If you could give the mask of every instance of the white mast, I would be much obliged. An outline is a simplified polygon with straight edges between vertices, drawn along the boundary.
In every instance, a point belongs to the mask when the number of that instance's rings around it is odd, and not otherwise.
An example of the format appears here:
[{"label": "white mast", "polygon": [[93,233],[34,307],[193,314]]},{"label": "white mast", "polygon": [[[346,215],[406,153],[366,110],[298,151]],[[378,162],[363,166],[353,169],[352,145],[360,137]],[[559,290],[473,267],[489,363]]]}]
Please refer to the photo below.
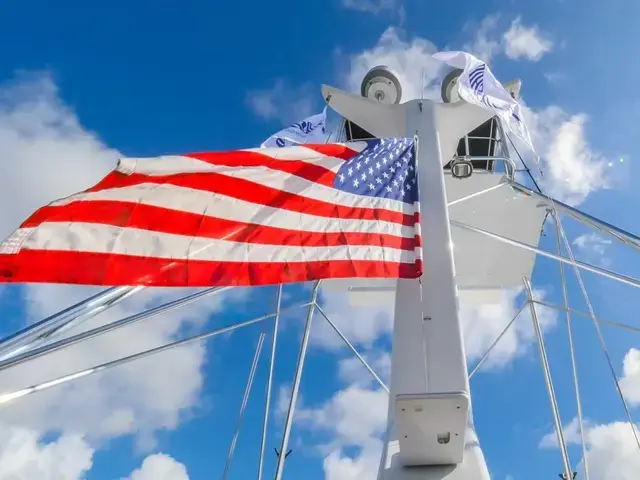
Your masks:
[{"label": "white mast", "polygon": [[385,95],[380,95],[380,84],[384,92],[399,84],[384,67],[372,71],[365,79],[368,83],[367,94],[372,100],[324,86],[323,94],[330,107],[377,137],[419,136],[418,162],[422,238],[424,246],[424,276],[418,280],[399,280],[397,284],[393,343],[391,393],[389,399],[388,432],[379,474],[379,479],[489,479],[486,465],[471,424],[469,385],[460,321],[443,166],[453,157],[460,138],[492,117],[488,111],[466,103],[444,104],[426,100],[414,100],[398,105],[400,94],[386,96],[396,103],[384,103]]}]

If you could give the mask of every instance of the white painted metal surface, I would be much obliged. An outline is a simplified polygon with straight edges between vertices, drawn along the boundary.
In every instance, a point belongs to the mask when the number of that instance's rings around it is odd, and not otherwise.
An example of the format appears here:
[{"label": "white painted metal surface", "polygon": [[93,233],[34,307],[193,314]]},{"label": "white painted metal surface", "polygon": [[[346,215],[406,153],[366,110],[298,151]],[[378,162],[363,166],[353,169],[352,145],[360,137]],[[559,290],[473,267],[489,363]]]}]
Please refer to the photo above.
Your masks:
[{"label": "white painted metal surface", "polygon": [[[383,105],[325,86],[322,92],[329,105],[342,115],[376,136],[419,136],[418,163],[421,198],[421,226],[424,245],[430,245],[424,252],[425,274],[421,280],[399,280],[396,287],[388,440],[385,444],[379,479],[422,479],[467,478],[488,479],[485,463],[472,430],[467,426],[470,402],[439,402],[439,398],[456,395],[469,397],[468,377],[458,311],[458,304],[443,166],[453,155],[460,138],[491,117],[489,113],[477,107],[462,103],[446,104],[415,100],[399,105]],[[411,428],[427,432],[433,428],[464,433],[464,441],[449,444],[437,452],[429,450],[429,443],[413,442],[410,453],[413,458],[422,457],[432,464],[442,464],[458,458],[464,461],[456,466],[427,466],[404,468],[407,457],[399,454],[402,444],[397,437],[406,435]],[[420,426],[397,421],[396,408],[400,409],[408,395],[418,395],[427,410],[432,405],[440,410],[441,422],[435,426],[433,418],[422,417]],[[472,444],[467,448],[467,436]]]},{"label": "white painted metal surface", "polygon": [[[536,198],[522,194],[503,182],[503,174],[477,171],[469,178],[460,180],[445,174],[445,181],[448,203],[454,203],[449,208],[450,218],[534,246],[538,245],[543,221],[548,205]],[[465,299],[472,299],[473,304],[488,304],[500,297],[490,292],[521,287],[522,276],[531,277],[536,255],[518,247],[504,244],[462,229],[456,228],[451,230],[457,286],[460,291],[474,290],[474,295],[465,295]],[[395,280],[338,279],[325,282],[325,288],[348,290],[351,305],[392,304],[395,297]],[[499,187],[458,203],[454,202],[477,192],[481,192],[495,186]],[[430,248],[429,244],[425,242],[425,248]]]},{"label": "white painted metal surface", "polygon": [[[452,230],[456,271],[456,280],[460,289],[497,289],[516,288],[521,286],[523,276],[530,276],[535,262],[535,253],[526,251],[514,246],[505,246],[489,238],[481,238],[476,234],[456,228]],[[517,240],[534,246],[538,245],[542,226],[547,207],[537,200],[514,191],[508,184],[451,206],[449,212],[451,219]],[[476,191],[480,191],[499,184],[503,175],[477,172],[468,179],[457,180],[446,174],[447,193],[449,201],[464,197]],[[430,247],[425,242],[425,249]]]},{"label": "white painted metal surface", "polygon": [[[440,464],[444,465],[462,463],[464,455],[464,445],[470,398],[465,392],[442,394],[416,394],[396,395],[395,414],[400,449],[399,454],[403,465],[415,466]],[[452,425],[460,426],[460,430],[452,429]]]}]

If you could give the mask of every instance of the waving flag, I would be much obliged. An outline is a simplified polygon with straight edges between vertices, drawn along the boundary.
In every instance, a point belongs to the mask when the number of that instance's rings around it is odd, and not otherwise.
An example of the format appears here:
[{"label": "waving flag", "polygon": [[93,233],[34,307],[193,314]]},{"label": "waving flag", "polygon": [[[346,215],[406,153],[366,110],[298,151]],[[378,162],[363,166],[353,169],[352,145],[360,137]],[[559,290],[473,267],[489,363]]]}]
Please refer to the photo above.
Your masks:
[{"label": "waving flag", "polygon": [[502,120],[504,125],[524,142],[531,150],[535,152],[528,129],[524,120],[521,106],[495,77],[489,68],[488,65],[469,53],[457,51],[437,52],[433,57],[463,71],[458,80],[458,90],[460,97],[469,103],[474,104],[492,111]]},{"label": "waving flag", "polygon": [[271,136],[260,145],[263,147],[284,147],[298,144],[317,143],[325,143],[326,121],[326,107],[321,113],[310,116],[300,122],[292,124]]},{"label": "waving flag", "polygon": [[420,276],[422,267],[419,228],[419,208],[415,164],[415,147],[412,139],[373,140],[375,141],[244,150],[221,153],[202,153],[146,159],[122,159],[117,168],[92,188],[40,208],[0,246],[0,282],[34,282],[109,285],[199,286],[272,284],[340,277],[393,277],[412,278]]}]

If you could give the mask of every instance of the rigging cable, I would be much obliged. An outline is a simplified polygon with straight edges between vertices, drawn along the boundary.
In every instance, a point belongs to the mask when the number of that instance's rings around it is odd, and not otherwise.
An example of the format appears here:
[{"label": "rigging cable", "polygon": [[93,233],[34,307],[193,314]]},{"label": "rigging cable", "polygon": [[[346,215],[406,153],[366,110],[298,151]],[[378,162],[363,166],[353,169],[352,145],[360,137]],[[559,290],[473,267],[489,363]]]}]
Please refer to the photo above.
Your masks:
[{"label": "rigging cable", "polygon": [[468,374],[469,380],[473,377],[488,357],[494,348],[514,323],[524,309],[527,305],[527,302],[521,306],[512,319],[506,326],[480,359],[472,371]]},{"label": "rigging cable", "polygon": [[569,479],[572,471],[570,460],[568,455],[567,446],[561,421],[559,409],[551,376],[550,369],[545,347],[540,323],[538,319],[533,295],[529,278],[523,277],[525,292],[527,297],[536,336],[539,348],[540,357],[554,420],[556,434],[564,466],[565,473]]},{"label": "rigging cable", "polygon": [[259,337],[258,343],[255,352],[250,372],[242,401],[235,432],[231,442],[226,462],[222,477],[223,480],[227,480],[237,442],[241,429],[247,404],[250,396],[257,368],[265,337],[265,333],[263,331]]},{"label": "rigging cable", "polygon": [[376,373],[373,369],[366,361],[358,351],[337,326],[328,316],[320,306],[316,304],[316,307],[320,313],[339,336],[347,346],[355,355],[384,391],[389,394],[390,393],[389,389],[386,385]]},{"label": "rigging cable", "polygon": [[562,224],[557,215],[557,211],[553,199],[550,199],[553,211],[556,216],[558,228],[568,253],[583,296],[591,318],[595,327],[599,342],[604,353],[618,394],[622,402],[628,422],[632,430],[633,436],[640,451],[640,439],[636,428],[632,418],[630,410],[623,393],[614,368],[612,361],[593,308],[582,279],[581,273],[578,268],[570,245],[565,234]]},{"label": "rigging cable", "polygon": [[[538,192],[542,193],[542,191],[539,186],[537,182],[533,176],[529,168],[515,145],[515,144],[509,135],[505,133],[505,135],[511,144],[519,158],[524,167],[526,172],[532,181],[538,191]],[[542,170],[540,169],[541,174],[542,174]]]},{"label": "rigging cable", "polygon": [[[569,306],[564,264],[560,262],[560,270],[565,312],[568,332],[569,346],[571,356],[572,372],[576,400],[577,412],[583,457],[583,465],[585,476],[585,480],[589,480],[590,476],[589,474],[583,419],[581,398],[579,388],[579,384],[573,339],[571,321],[571,315],[569,310]],[[510,143],[524,167],[526,172],[540,194],[543,193],[541,189],[512,139],[507,133],[506,135]],[[552,215],[554,219],[556,232],[556,241],[558,254],[562,256],[559,231],[559,220],[555,206],[552,202]],[[550,212],[548,210],[543,221],[543,229]],[[543,171],[539,168],[541,175]]]},{"label": "rigging cable", "polygon": [[[573,339],[571,314],[569,310],[569,304],[564,264],[559,263],[563,297],[567,326],[569,347],[571,358],[572,373],[577,407],[577,414],[579,425],[579,430],[583,455],[583,462],[584,476],[585,480],[590,480],[587,456],[587,451],[584,430],[581,396],[580,395],[579,384]],[[556,242],[558,254],[562,255],[562,250],[560,241],[560,237],[558,225],[559,219],[555,214],[553,216],[556,232]]]},{"label": "rigging cable", "polygon": [[277,342],[283,290],[283,286],[281,283],[278,287],[278,291],[276,301],[276,315],[274,318],[272,343],[271,346],[271,354],[269,364],[269,371],[266,391],[263,424],[263,428],[261,440],[260,454],[257,480],[262,480],[264,465],[264,456],[267,441],[268,421],[270,410],[273,381]]}]

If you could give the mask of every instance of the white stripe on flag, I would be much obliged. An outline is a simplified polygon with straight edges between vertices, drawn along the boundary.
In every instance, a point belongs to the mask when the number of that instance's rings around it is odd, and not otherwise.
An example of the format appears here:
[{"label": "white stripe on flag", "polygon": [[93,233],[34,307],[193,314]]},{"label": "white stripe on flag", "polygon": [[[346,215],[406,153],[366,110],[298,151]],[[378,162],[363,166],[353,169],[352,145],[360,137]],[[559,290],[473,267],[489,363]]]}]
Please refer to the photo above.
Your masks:
[{"label": "white stripe on flag", "polygon": [[[141,184],[135,186],[104,190],[74,195],[72,201],[120,201],[152,206],[228,220],[292,230],[333,233],[346,232],[379,233],[414,238],[416,228],[381,220],[366,220],[326,217],[292,211],[280,208],[259,205],[223,195],[166,184]],[[69,199],[64,199],[50,204],[54,206],[70,204]]]},{"label": "white stripe on flag", "polygon": [[[136,173],[153,176],[187,173],[209,172],[218,166],[194,157],[175,155],[177,156],[163,156],[151,158],[144,158],[126,157],[120,159],[116,169],[126,174]],[[254,152],[279,161],[298,161],[323,167],[329,170],[335,170],[346,161],[342,159],[325,155],[304,146],[294,146],[286,148],[261,148],[241,150],[240,151]],[[364,142],[354,142],[347,147],[358,152],[365,148]],[[232,167],[236,168],[249,168],[247,167]]]},{"label": "white stripe on flag", "polygon": [[[392,211],[399,211],[400,206],[405,214],[412,214],[417,211],[417,207],[393,200],[354,194],[316,183],[297,176],[263,167],[241,167],[213,166],[210,171],[223,175],[263,185],[273,189],[306,197],[310,199],[350,208],[354,207],[365,208],[380,208]],[[52,203],[56,205],[65,204],[80,198],[87,193],[78,193]],[[354,181],[356,173],[358,176],[357,180],[362,181],[361,176],[364,171],[354,169],[353,177],[345,176],[345,182]],[[366,179],[371,182],[376,182],[375,177]],[[209,196],[213,192],[207,192]],[[160,185],[149,183],[149,185]]]},{"label": "white stripe on flag", "polygon": [[416,252],[377,246],[323,246],[315,247],[254,244],[207,238],[161,233],[132,228],[124,228],[98,224],[55,222],[42,224],[31,230],[30,234],[21,244],[22,249],[120,254],[145,257],[181,260],[186,259],[221,262],[243,262],[247,263],[264,262],[304,262],[338,260],[367,260],[414,264],[416,259]]}]

